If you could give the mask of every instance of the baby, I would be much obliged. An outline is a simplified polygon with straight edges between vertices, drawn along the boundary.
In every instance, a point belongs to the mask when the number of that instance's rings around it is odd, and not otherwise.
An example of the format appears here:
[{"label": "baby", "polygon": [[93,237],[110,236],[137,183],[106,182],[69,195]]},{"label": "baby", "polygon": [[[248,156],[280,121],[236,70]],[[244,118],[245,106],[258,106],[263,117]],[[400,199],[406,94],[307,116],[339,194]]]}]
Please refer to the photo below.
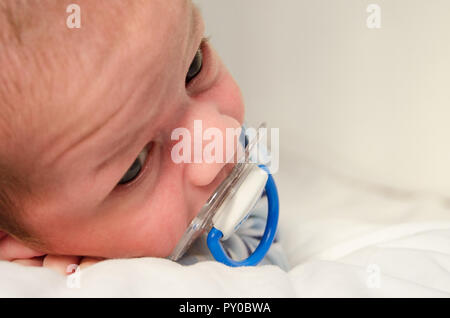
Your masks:
[{"label": "baby", "polygon": [[204,24],[197,7],[189,0],[116,0],[76,1],[81,10],[81,28],[68,28],[66,8],[74,1],[48,0],[23,1],[19,0],[1,0],[0,8],[0,259],[57,269],[64,272],[68,264],[91,264],[104,258],[140,257],[144,256],[167,257],[171,253],[189,224],[214,190],[227,175],[221,163],[176,164],[171,158],[171,132],[179,126],[192,130],[194,120],[202,120],[203,128],[216,127],[225,132],[226,128],[238,128],[243,124],[244,108],[240,90],[211,46],[204,38]]}]

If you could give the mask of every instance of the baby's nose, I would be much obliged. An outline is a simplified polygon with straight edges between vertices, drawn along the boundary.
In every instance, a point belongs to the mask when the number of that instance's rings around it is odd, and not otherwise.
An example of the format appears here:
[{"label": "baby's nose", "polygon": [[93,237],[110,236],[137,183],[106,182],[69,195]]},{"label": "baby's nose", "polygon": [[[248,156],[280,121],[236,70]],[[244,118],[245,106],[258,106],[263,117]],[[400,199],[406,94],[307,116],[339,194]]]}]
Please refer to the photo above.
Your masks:
[{"label": "baby's nose", "polygon": [[241,132],[241,125],[235,118],[221,113],[214,108],[205,108],[196,112],[195,116],[191,116],[189,125],[192,139],[191,146],[192,152],[191,156],[192,162],[187,164],[185,175],[189,182],[195,186],[206,186],[213,182],[227,162],[233,161],[239,141],[239,137]]}]

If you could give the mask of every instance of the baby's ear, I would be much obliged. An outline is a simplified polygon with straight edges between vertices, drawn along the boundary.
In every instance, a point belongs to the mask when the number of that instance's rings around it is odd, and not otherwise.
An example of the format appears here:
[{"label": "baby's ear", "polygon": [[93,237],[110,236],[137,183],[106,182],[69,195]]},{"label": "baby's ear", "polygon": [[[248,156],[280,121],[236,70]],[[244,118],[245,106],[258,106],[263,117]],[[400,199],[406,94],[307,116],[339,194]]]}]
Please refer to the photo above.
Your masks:
[{"label": "baby's ear", "polygon": [[40,252],[32,249],[26,246],[22,243],[17,240],[10,235],[0,230],[0,260],[5,260],[9,261],[17,259],[27,259],[39,256],[45,255],[47,253]]}]

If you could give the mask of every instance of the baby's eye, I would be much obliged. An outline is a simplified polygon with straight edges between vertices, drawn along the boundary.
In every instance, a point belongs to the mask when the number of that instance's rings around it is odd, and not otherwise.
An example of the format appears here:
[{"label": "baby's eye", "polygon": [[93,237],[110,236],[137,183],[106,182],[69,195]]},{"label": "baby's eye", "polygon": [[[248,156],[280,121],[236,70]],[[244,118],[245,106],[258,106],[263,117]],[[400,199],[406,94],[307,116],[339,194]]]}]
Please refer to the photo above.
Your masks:
[{"label": "baby's eye", "polygon": [[129,183],[138,177],[145,163],[149,151],[148,147],[145,147],[138,156],[131,166],[127,171],[118,184],[121,185]]},{"label": "baby's eye", "polygon": [[201,72],[203,64],[203,57],[201,47],[200,47],[196,53],[196,54],[190,66],[188,73],[187,72],[185,83],[187,84],[193,79]]}]

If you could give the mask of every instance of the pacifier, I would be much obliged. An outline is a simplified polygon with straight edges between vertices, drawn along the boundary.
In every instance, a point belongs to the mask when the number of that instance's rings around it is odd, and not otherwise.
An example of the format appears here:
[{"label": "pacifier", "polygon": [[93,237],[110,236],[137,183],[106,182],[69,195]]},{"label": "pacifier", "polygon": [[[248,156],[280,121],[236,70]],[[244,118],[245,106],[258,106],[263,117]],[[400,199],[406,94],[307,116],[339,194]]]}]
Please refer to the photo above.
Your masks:
[{"label": "pacifier", "polygon": [[[182,257],[197,238],[206,231],[208,233],[207,240],[207,245],[213,257],[218,261],[229,266],[255,266],[263,259],[273,242],[278,224],[279,208],[279,202],[277,188],[269,170],[265,165],[258,162],[260,150],[260,141],[266,124],[261,124],[250,141],[246,134],[244,151],[238,156],[236,164],[230,173],[209,198],[198,214],[192,221],[170,256],[169,259],[176,261]],[[262,238],[257,247],[249,257],[243,260],[233,260],[226,253],[222,245],[248,218],[257,201],[261,198],[264,190],[268,201],[268,210],[267,221]]]}]

